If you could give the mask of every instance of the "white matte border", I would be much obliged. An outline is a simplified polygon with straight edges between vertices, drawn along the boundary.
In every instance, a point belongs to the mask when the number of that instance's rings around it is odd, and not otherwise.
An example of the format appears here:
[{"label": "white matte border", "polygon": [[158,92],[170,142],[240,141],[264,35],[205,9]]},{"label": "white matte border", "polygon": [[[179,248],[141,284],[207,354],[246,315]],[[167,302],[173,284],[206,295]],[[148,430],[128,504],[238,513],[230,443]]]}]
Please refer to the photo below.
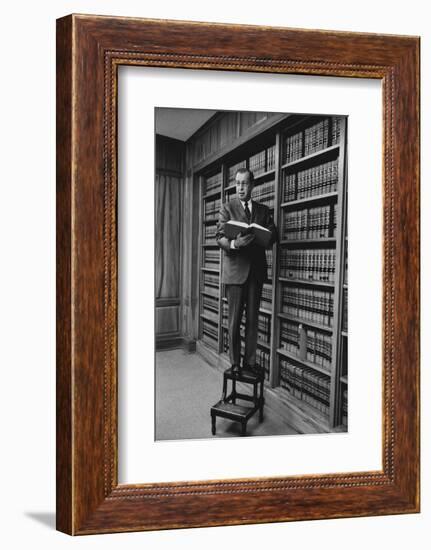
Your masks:
[{"label": "white matte border", "polygon": [[[119,397],[119,483],[139,483],[366,471],[382,469],[382,145],[382,84],[377,80],[212,71],[134,67],[119,67]],[[154,111],[156,107],[169,107],[339,114],[348,114],[349,271],[349,433],[334,434],[166,441],[154,442]]]}]

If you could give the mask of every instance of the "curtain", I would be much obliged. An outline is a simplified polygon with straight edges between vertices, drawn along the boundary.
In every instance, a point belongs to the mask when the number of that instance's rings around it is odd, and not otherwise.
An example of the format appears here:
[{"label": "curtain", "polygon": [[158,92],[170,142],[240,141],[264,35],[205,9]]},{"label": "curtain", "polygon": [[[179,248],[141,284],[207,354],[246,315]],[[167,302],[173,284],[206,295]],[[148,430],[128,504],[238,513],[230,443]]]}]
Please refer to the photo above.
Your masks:
[{"label": "curtain", "polygon": [[156,203],[155,222],[155,251],[156,279],[155,283],[156,293],[156,298],[178,298],[180,286],[181,236],[181,178],[158,173],[156,177],[155,199]]}]

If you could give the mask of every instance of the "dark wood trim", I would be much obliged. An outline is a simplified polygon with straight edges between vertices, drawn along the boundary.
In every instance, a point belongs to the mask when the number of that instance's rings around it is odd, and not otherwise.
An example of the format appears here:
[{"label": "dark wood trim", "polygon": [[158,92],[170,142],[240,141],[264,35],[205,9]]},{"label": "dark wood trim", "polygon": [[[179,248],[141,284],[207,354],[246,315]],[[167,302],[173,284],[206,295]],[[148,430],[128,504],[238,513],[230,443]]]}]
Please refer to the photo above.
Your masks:
[{"label": "dark wood trim", "polygon": [[181,301],[180,298],[156,298],[155,301],[155,306],[158,307],[165,307],[170,306],[181,305]]},{"label": "dark wood trim", "polygon": [[[57,526],[66,533],[78,534],[269,522],[419,512],[419,39],[415,37],[298,30],[294,29],[73,15],[58,21],[57,140],[58,235],[57,386]],[[383,466],[381,471],[250,479],[196,481],[118,485],[117,462],[117,264],[116,203],[117,191],[117,67],[124,64],[156,67],[374,78],[382,80],[384,113],[384,196],[383,337]]]},{"label": "dark wood trim", "polygon": [[[280,327],[280,322],[276,312],[280,310],[282,285],[276,283],[278,274],[277,271],[279,250],[279,246],[273,246],[272,271],[272,292],[271,303],[273,304],[271,320],[271,336],[270,359],[270,381],[271,387],[275,387],[279,386],[280,380],[280,372],[279,363],[276,352]],[[280,208],[276,206],[281,204],[281,200],[282,186],[280,185],[281,179],[282,150],[283,144],[283,136],[281,130],[276,133],[275,152],[275,159],[274,163],[275,169],[274,179],[275,183],[274,188],[274,203],[275,207],[274,214],[274,222],[279,231],[278,238],[280,238],[281,219],[280,218]]]},{"label": "dark wood trim", "polygon": [[287,114],[280,114],[273,117],[258,125],[253,126],[242,135],[237,138],[233,144],[232,142],[215,153],[209,156],[194,166],[194,172],[200,172],[206,169],[213,164],[221,159],[229,153],[233,152],[249,142],[254,138],[260,136],[266,131],[274,128],[279,125],[291,115]]},{"label": "dark wood trim", "polygon": [[160,351],[165,350],[183,348],[188,350],[186,351],[195,351],[196,347],[196,341],[192,339],[176,335],[164,335],[156,339],[156,351]]},{"label": "dark wood trim", "polygon": [[338,193],[339,197],[337,203],[340,214],[340,220],[336,232],[336,275],[334,283],[334,306],[333,329],[333,360],[332,364],[330,411],[329,415],[331,428],[341,424],[342,419],[341,402],[341,388],[340,384],[341,368],[342,339],[340,335],[342,326],[343,312],[343,294],[345,255],[347,215],[347,134],[346,130],[347,120],[345,119],[341,122],[342,128],[339,147],[340,153],[338,160],[338,172],[339,176],[338,185]]},{"label": "dark wood trim", "polygon": [[72,29],[70,21],[64,19],[57,22],[57,82],[56,88],[57,110],[56,144],[57,150],[56,175],[56,268],[57,272],[56,297],[56,334],[57,348],[56,361],[57,365],[56,388],[56,463],[57,467],[56,484],[56,525],[58,530],[69,533],[73,532],[73,513],[74,505],[73,484],[72,393],[73,389],[72,370],[72,288],[71,280],[72,274],[72,179],[72,99],[73,95],[72,82]]}]

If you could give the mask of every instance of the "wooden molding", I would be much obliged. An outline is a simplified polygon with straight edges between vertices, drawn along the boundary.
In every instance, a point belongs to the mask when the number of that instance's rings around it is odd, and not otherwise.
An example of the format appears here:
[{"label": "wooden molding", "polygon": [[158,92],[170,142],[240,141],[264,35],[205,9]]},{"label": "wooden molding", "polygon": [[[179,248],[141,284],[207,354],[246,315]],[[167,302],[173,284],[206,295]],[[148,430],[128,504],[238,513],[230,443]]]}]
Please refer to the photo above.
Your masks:
[{"label": "wooden molding", "polygon": [[[415,37],[172,21],[72,15],[57,21],[57,529],[70,534],[81,534],[284,521],[417,512],[419,508],[419,38]],[[384,199],[383,334],[383,471],[195,482],[118,485],[117,396],[117,67],[123,65],[314,75],[380,79],[383,84],[384,124],[383,195]]]}]

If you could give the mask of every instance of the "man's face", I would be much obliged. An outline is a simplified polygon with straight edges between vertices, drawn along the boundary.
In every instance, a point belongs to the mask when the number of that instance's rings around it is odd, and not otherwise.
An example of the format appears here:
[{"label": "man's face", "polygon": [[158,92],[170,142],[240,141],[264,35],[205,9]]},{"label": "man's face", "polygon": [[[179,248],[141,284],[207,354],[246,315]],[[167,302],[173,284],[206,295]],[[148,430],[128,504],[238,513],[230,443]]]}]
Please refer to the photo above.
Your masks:
[{"label": "man's face", "polygon": [[251,194],[253,186],[250,182],[250,173],[238,173],[236,176],[236,189],[239,199],[243,201],[247,201],[251,198]]}]

